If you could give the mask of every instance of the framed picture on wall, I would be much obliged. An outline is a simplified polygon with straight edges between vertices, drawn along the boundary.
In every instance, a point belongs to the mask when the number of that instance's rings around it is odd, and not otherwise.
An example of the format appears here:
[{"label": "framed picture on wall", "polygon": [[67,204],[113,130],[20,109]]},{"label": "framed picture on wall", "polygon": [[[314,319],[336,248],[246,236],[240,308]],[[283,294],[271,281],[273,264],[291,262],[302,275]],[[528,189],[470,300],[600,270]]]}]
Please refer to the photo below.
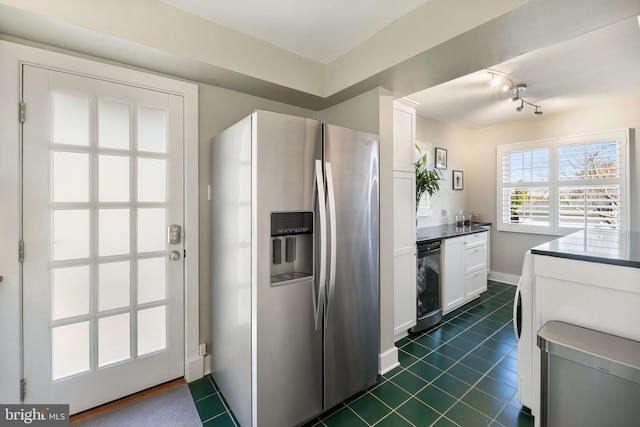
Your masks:
[{"label": "framed picture on wall", "polygon": [[452,171],[453,175],[453,190],[463,190],[463,172],[461,171],[454,170]]},{"label": "framed picture on wall", "polygon": [[447,167],[447,150],[445,149],[439,148],[435,148],[435,167],[439,169],[446,169]]}]

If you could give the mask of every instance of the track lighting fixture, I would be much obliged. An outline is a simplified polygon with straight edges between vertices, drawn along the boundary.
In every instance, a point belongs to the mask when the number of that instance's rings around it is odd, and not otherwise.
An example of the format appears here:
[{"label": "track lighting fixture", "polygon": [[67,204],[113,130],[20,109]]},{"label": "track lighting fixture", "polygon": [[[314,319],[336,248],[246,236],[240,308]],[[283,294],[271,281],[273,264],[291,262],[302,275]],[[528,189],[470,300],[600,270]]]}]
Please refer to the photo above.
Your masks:
[{"label": "track lighting fixture", "polygon": [[527,90],[527,85],[523,83],[516,84],[505,74],[494,71],[487,71],[491,78],[491,86],[499,86],[501,82],[505,82],[502,87],[502,92],[510,92],[514,95],[508,99],[509,103],[517,102],[520,101],[520,105],[515,110],[520,113],[523,109],[525,104],[535,108],[534,114],[538,115],[542,115],[543,113],[540,106],[529,102],[524,99],[521,94]]}]

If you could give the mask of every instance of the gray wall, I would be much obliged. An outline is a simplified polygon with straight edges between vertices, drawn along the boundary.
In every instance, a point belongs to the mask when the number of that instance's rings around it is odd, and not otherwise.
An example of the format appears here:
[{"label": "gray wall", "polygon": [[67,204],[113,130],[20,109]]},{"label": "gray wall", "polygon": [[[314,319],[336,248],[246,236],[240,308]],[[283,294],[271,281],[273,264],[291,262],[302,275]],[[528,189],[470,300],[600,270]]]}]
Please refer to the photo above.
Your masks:
[{"label": "gray wall", "polygon": [[[431,142],[436,146],[449,147],[449,162],[459,155],[463,156],[465,184],[464,195],[469,211],[480,213],[481,219],[495,223],[497,206],[496,191],[496,149],[498,145],[592,133],[617,129],[640,128],[640,99],[633,99],[605,105],[552,115],[535,116],[522,120],[476,130],[466,130],[429,119],[421,118],[417,121],[418,140],[423,136],[427,142]],[[524,253],[532,247],[555,238],[556,236],[498,231],[492,226],[491,235],[491,271],[516,276],[520,275]],[[631,180],[631,230],[639,232],[640,199],[638,195],[640,180],[636,171],[640,165],[640,156],[634,148],[634,134],[632,131],[630,164]],[[429,140],[427,135],[439,135],[440,139]]]},{"label": "gray wall", "polygon": [[200,293],[199,297],[200,305],[200,341],[211,344],[210,317],[210,258],[211,254],[210,239],[210,203],[207,199],[208,187],[210,180],[210,140],[219,133],[243,118],[251,114],[255,109],[261,109],[295,115],[310,118],[317,118],[317,112],[288,105],[204,84],[199,84],[199,186],[200,270],[199,277]]},{"label": "gray wall", "polygon": [[391,93],[382,89],[375,89],[330,108],[319,112],[292,106],[204,84],[199,84],[199,175],[200,193],[199,197],[200,237],[200,339],[210,344],[210,263],[211,249],[209,216],[210,218],[210,203],[207,199],[207,188],[210,178],[210,142],[213,137],[257,109],[262,109],[322,120],[335,124],[381,135],[381,256],[381,323],[382,349],[386,350],[393,345],[393,288],[392,249],[393,235],[392,184],[392,100]]}]

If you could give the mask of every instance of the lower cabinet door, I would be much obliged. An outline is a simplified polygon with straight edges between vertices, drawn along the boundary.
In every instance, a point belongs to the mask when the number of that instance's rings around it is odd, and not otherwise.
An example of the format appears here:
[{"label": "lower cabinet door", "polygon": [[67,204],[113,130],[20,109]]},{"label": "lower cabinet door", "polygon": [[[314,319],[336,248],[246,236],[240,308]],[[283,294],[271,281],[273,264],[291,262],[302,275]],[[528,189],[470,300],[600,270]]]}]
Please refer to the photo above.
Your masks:
[{"label": "lower cabinet door", "polygon": [[479,295],[483,292],[487,290],[487,273],[486,269],[484,269],[473,273],[469,274],[465,276],[465,285],[466,299],[467,301]]},{"label": "lower cabinet door", "polygon": [[445,239],[442,246],[442,309],[444,315],[465,303],[464,273],[464,237]]},{"label": "lower cabinet door", "polygon": [[416,325],[417,315],[416,274],[416,257],[415,253],[409,253],[394,256],[394,335],[406,334],[407,330]]}]

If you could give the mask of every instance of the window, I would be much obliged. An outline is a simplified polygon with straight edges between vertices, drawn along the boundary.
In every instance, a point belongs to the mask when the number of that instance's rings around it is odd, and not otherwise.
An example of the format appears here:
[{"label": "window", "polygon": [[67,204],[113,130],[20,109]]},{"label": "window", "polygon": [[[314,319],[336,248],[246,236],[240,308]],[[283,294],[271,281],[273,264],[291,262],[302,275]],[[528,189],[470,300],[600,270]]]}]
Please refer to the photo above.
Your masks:
[{"label": "window", "polygon": [[498,176],[498,230],[550,234],[565,234],[577,229],[588,228],[619,230],[628,229],[629,194],[628,161],[628,131],[616,131],[599,134],[498,146],[497,152]]}]

